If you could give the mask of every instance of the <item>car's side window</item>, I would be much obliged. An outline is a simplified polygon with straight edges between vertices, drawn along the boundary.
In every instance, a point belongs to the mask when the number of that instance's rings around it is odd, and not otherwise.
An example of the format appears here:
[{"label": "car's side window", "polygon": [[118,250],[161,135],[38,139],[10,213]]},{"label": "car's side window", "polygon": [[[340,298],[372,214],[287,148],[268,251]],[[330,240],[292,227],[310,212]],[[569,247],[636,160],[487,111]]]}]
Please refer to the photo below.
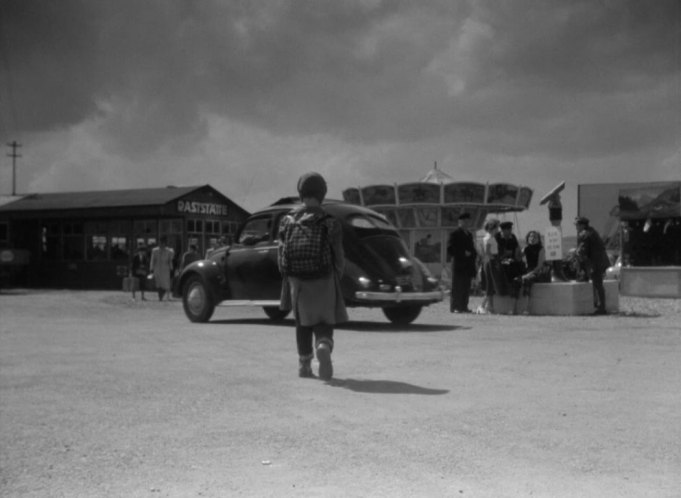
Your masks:
[{"label": "car's side window", "polygon": [[272,216],[270,215],[251,218],[244,226],[239,235],[238,242],[239,244],[248,245],[253,245],[260,242],[269,241],[272,227]]}]

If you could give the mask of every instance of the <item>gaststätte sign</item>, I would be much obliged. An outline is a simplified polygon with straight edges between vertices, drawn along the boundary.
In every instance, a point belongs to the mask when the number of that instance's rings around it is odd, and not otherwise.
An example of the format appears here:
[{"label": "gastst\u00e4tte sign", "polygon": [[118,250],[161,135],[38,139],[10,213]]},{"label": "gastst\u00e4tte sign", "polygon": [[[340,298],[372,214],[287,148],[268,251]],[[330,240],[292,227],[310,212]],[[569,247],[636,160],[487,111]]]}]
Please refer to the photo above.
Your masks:
[{"label": "gastst\u00e4tte sign", "polygon": [[189,201],[179,200],[177,204],[177,209],[179,213],[184,213],[208,215],[221,216],[228,216],[228,206],[224,204],[193,201]]}]

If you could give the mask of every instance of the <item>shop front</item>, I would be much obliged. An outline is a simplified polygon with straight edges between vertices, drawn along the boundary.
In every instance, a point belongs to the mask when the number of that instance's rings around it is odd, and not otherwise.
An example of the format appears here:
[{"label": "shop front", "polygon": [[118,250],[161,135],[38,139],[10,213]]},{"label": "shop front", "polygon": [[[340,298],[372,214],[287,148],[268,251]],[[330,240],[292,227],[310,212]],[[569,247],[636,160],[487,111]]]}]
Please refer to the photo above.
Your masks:
[{"label": "shop front", "polygon": [[131,257],[136,248],[143,245],[150,251],[162,237],[166,238],[178,261],[190,244],[196,245],[201,255],[221,240],[228,242],[249,213],[209,185],[195,187],[176,187],[88,192],[29,194],[0,206],[0,231],[4,248],[27,251],[30,256],[30,264],[9,284],[31,287],[90,289],[116,289],[121,287],[121,280],[128,272]]}]

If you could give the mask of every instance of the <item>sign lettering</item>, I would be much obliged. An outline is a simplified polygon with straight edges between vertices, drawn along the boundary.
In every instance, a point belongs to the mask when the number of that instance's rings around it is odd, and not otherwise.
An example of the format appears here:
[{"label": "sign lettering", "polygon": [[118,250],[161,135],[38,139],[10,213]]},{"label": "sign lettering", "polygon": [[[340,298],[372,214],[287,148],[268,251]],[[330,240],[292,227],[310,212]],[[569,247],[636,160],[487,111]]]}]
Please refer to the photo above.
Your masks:
[{"label": "sign lettering", "polygon": [[546,228],[544,233],[545,247],[545,257],[546,261],[562,260],[562,235],[561,230],[556,227]]},{"label": "sign lettering", "polygon": [[179,213],[201,214],[215,216],[228,216],[228,206],[224,204],[199,202],[195,201],[188,201],[178,200],[177,209]]}]

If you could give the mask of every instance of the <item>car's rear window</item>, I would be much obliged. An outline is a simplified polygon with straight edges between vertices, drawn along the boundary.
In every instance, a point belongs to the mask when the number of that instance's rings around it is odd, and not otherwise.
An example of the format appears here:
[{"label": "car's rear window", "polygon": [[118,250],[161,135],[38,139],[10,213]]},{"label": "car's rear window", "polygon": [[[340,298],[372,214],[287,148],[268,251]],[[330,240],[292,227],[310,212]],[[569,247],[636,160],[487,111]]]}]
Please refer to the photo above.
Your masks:
[{"label": "car's rear window", "polygon": [[381,217],[368,214],[356,214],[348,217],[347,221],[350,226],[359,231],[367,230],[372,232],[379,231],[385,231],[396,232],[396,228],[386,219]]}]

